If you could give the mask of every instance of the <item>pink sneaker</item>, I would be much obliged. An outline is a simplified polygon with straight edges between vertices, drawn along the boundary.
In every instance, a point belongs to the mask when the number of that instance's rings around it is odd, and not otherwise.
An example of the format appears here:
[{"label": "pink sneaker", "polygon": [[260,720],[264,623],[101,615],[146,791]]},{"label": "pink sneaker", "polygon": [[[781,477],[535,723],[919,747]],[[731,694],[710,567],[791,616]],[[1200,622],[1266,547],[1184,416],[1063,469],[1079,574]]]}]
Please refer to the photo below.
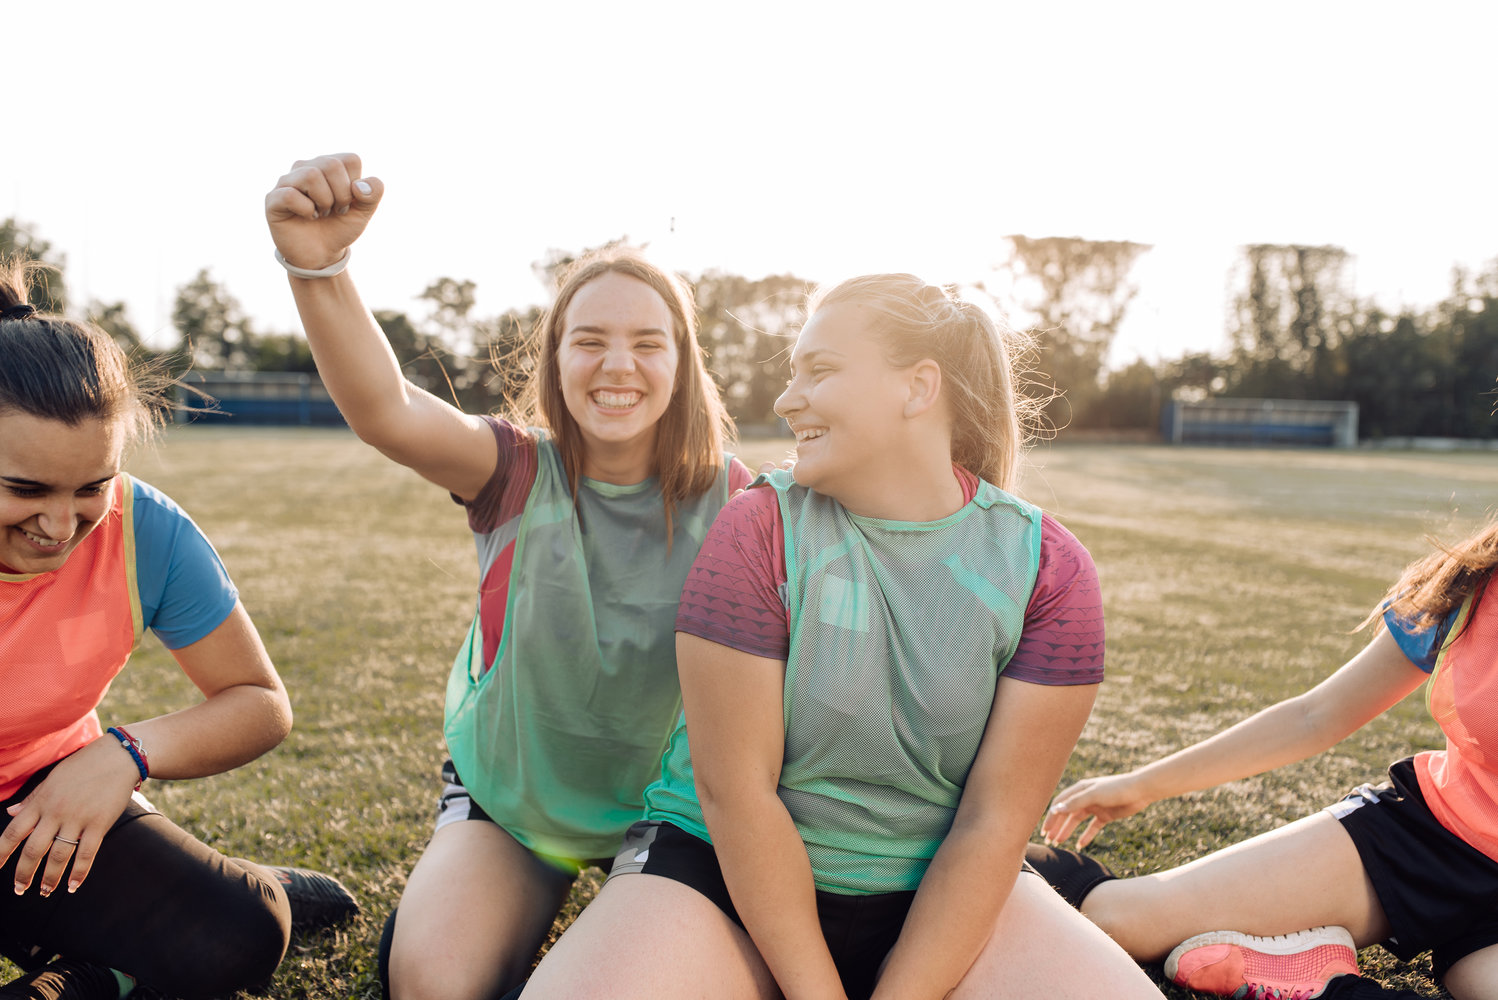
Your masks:
[{"label": "pink sneaker", "polygon": [[1172,951],[1164,964],[1165,975],[1178,985],[1239,1000],[1306,1000],[1320,996],[1332,976],[1358,974],[1355,945],[1348,931],[1338,926],[1324,926],[1281,936],[1263,937],[1228,931],[1207,932],[1188,939]]}]

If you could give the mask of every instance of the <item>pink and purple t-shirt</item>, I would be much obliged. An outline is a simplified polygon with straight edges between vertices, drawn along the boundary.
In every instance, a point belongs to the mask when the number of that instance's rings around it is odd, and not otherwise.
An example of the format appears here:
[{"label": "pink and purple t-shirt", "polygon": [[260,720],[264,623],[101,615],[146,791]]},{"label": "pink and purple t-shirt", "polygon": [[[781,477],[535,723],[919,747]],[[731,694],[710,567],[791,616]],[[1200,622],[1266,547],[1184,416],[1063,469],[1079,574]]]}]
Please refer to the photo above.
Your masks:
[{"label": "pink and purple t-shirt", "polygon": [[[790,620],[785,598],[786,575],[783,530],[774,489],[754,488],[729,502],[710,531],[684,587],[675,629],[763,658],[786,660],[790,642]],[[1026,612],[1024,630],[1015,653],[1004,670],[1004,677],[1046,685],[1094,684],[1102,681],[1104,666],[1104,622],[1100,587],[1092,557],[1077,539],[1050,515],[1042,513],[1040,557],[1037,578]],[[979,480],[961,467],[954,468],[967,503],[975,496]]]}]

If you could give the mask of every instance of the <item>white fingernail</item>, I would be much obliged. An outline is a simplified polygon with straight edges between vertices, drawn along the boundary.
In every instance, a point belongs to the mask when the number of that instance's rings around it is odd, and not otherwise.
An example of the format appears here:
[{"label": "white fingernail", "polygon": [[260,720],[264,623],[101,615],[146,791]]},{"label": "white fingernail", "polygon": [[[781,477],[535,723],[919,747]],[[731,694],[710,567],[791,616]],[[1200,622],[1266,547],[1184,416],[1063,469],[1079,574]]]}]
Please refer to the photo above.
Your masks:
[{"label": "white fingernail", "polygon": [[366,196],[372,193],[372,188],[367,182],[362,179],[354,182],[354,186],[359,193]]}]

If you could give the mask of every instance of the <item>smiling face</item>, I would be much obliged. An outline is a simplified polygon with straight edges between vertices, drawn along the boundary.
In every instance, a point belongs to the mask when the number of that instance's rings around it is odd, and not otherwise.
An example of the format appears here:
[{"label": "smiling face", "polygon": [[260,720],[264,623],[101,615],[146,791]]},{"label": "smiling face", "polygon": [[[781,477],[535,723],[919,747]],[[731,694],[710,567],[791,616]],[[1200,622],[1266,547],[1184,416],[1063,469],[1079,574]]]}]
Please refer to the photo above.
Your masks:
[{"label": "smiling face", "polygon": [[109,486],[119,474],[127,428],[124,419],[87,419],[76,425],[13,411],[0,412],[0,572],[31,574],[57,570],[109,511]]},{"label": "smiling face", "polygon": [[557,364],[563,399],[581,434],[584,447],[583,472],[590,477],[621,484],[631,484],[645,479],[652,470],[657,424],[669,406],[675,386],[679,354],[670,311],[661,296],[646,283],[618,272],[606,272],[578,289],[566,309],[557,349]]},{"label": "smiling face", "polygon": [[796,482],[837,499],[854,512],[867,512],[877,508],[881,479],[907,445],[906,404],[910,397],[908,370],[894,368],[886,359],[881,341],[855,304],[839,303],[818,309],[802,329],[791,356],[792,379],[775,404],[775,412],[787,420],[797,439],[797,457],[793,472]]}]

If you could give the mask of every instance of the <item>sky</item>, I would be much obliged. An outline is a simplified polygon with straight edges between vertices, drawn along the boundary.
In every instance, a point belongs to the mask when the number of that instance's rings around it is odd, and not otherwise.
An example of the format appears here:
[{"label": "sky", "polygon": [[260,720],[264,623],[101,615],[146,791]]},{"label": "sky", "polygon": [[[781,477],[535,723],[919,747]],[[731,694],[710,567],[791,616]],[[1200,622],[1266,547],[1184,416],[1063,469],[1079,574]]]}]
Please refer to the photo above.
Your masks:
[{"label": "sky", "polygon": [[428,2],[416,4],[47,1],[6,7],[7,138],[0,139],[0,217],[15,216],[65,256],[73,300],[122,301],[148,341],[167,343],[175,291],[206,267],[264,333],[300,329],[264,224],[263,197],[297,158],[353,150],[388,189],[378,214],[355,249],[351,268],[369,305],[422,314],[417,295],[440,276],[476,281],[479,316],[544,299],[530,265],[550,248],[574,250],[626,235],[688,275],[716,268],[752,277],[789,272],[815,282],[873,270],[912,270],[936,282],[980,282],[1006,256],[1009,233],[1151,243],[1133,272],[1139,287],[1111,359],[1157,361],[1223,346],[1228,274],[1241,244],[1337,244],[1354,255],[1354,291],[1392,308],[1430,306],[1449,290],[1452,265],[1480,268],[1498,256],[1492,49],[1498,5],[1474,2],[1009,2],[1005,0],[673,2]]}]

